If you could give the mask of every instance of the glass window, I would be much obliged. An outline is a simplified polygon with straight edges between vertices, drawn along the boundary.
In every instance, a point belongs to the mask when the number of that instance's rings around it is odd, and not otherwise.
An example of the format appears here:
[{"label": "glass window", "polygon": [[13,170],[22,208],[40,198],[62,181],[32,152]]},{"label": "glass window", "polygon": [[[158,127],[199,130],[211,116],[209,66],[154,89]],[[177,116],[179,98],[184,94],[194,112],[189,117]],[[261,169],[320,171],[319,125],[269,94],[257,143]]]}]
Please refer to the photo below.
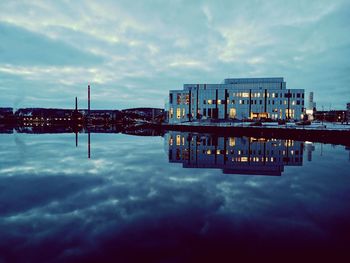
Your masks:
[{"label": "glass window", "polygon": [[181,104],[181,95],[179,92],[177,95],[177,105]]},{"label": "glass window", "polygon": [[176,114],[177,119],[180,119],[181,117],[181,110],[182,109],[178,108],[177,107]]}]

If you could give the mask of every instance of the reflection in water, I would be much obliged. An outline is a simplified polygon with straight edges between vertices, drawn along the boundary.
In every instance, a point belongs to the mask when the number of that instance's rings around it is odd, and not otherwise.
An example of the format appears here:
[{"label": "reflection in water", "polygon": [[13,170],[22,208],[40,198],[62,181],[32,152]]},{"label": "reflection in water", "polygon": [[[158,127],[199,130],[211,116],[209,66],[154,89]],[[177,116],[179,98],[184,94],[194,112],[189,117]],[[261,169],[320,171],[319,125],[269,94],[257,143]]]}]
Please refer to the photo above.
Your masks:
[{"label": "reflection in water", "polygon": [[[240,137],[225,137],[202,134],[172,132],[163,136],[134,136],[110,133],[91,133],[91,159],[88,159],[88,133],[79,133],[79,146],[75,147],[75,134],[36,134],[20,133],[0,135],[0,262],[204,262],[234,262],[240,256],[259,256],[264,253],[286,254],[335,252],[335,256],[348,251],[350,240],[350,183],[348,153],[343,146],[295,141]],[[221,173],[221,169],[226,173],[255,174],[283,174],[283,176],[233,176]],[[183,167],[199,167],[202,169],[184,169],[176,163],[183,163]],[[312,162],[305,162],[312,154]]]},{"label": "reflection in water", "polygon": [[[298,141],[269,139],[246,137],[224,137],[207,134],[197,134],[178,132],[170,132],[165,136],[165,140],[168,144],[169,162],[178,163],[182,163],[184,168],[213,168],[222,169],[224,174],[240,174],[263,175],[281,175],[284,170],[284,166],[301,166],[303,162],[303,143]],[[312,148],[306,148],[310,150],[310,157]]]}]

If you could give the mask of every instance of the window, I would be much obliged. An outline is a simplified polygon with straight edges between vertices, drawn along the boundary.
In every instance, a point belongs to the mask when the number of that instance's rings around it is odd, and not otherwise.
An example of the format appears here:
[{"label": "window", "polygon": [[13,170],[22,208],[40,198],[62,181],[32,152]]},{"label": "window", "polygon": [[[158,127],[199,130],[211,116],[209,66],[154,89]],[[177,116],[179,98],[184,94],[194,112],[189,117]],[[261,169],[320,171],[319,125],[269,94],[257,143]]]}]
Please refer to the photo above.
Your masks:
[{"label": "window", "polygon": [[180,135],[176,135],[176,144],[177,146],[181,145],[181,139]]},{"label": "window", "polygon": [[243,98],[248,98],[249,97],[249,93],[245,92],[243,92],[242,95]]},{"label": "window", "polygon": [[229,112],[229,117],[232,118],[236,118],[236,109],[235,108],[231,108]]},{"label": "window", "polygon": [[297,93],[297,98],[300,98],[300,93]]},{"label": "window", "polygon": [[170,108],[169,113],[169,118],[173,118],[173,108]]},{"label": "window", "polygon": [[203,111],[203,116],[206,116],[206,108],[204,108]]},{"label": "window", "polygon": [[177,119],[180,119],[181,117],[181,110],[182,109],[178,108],[177,107],[176,114]]},{"label": "window", "polygon": [[235,145],[235,137],[229,137],[229,146],[234,147]]},{"label": "window", "polygon": [[181,95],[179,92],[177,95],[177,105],[181,104]]},{"label": "window", "polygon": [[185,97],[185,104],[187,104],[188,106],[189,102],[189,94],[187,94],[183,97]]},{"label": "window", "polygon": [[206,104],[206,100],[203,100],[203,104]]},{"label": "window", "polygon": [[182,118],[185,118],[185,108],[183,108],[182,111]]},{"label": "window", "polygon": [[172,92],[169,96],[169,103],[172,104],[173,102],[173,96]]},{"label": "window", "polygon": [[232,104],[235,104],[235,100],[232,100]]},{"label": "window", "polygon": [[300,105],[300,101],[298,99],[296,104],[299,105]]},{"label": "window", "polygon": [[213,101],[211,100],[207,100],[207,101],[209,105],[213,104]]},{"label": "window", "polygon": [[262,100],[260,100],[260,106],[262,104]]}]

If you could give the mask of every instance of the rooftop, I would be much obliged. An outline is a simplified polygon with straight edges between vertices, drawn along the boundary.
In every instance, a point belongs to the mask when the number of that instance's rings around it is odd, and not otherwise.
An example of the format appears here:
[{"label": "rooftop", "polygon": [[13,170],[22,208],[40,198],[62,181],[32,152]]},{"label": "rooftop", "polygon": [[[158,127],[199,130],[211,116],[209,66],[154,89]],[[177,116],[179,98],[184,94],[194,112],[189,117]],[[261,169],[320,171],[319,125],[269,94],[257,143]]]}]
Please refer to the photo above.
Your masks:
[{"label": "rooftop", "polygon": [[234,84],[251,83],[279,83],[284,82],[284,81],[283,77],[275,77],[271,78],[228,78],[224,80],[224,84]]}]

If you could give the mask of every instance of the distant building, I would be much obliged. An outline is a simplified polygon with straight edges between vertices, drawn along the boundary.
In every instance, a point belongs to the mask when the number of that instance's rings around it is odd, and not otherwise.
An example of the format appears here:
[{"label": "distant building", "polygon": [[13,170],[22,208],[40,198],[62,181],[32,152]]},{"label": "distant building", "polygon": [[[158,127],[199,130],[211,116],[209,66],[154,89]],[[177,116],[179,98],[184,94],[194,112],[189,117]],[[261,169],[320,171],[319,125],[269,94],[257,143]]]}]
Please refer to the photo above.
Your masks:
[{"label": "distant building", "polygon": [[122,110],[122,113],[127,117],[133,119],[137,119],[149,121],[153,121],[161,119],[164,119],[164,109],[158,108],[148,108],[142,107],[144,108],[134,108],[126,109]]},{"label": "distant building", "polygon": [[310,92],[309,95],[308,105],[305,112],[308,118],[308,120],[314,120],[314,116],[316,109],[316,102],[314,102],[314,93],[312,92]]},{"label": "distant building", "polygon": [[14,119],[13,108],[0,108],[0,122],[12,121]]},{"label": "distant building", "polygon": [[329,111],[319,111],[315,112],[315,119],[320,121],[337,122],[342,122],[346,121],[346,117],[347,111],[343,110],[331,110]]},{"label": "distant building", "polygon": [[205,119],[213,120],[248,119],[293,119],[298,120],[303,118],[304,100],[304,89],[287,89],[283,78],[242,78],[236,79],[232,79],[225,79],[223,84],[185,84],[183,90],[171,90],[169,94],[169,122],[172,123],[182,122]]},{"label": "distant building", "polygon": [[350,122],[350,103],[347,103],[347,106],[346,119],[347,122]]},{"label": "distant building", "polygon": [[226,137],[201,134],[194,134],[174,131],[166,134],[165,142],[168,147],[169,162],[174,163],[182,163],[184,168],[211,168],[222,169],[224,173],[230,174],[273,175],[280,176],[284,170],[284,165],[293,166],[301,166],[303,162],[303,143],[298,141],[288,140],[264,139],[241,137]]}]

